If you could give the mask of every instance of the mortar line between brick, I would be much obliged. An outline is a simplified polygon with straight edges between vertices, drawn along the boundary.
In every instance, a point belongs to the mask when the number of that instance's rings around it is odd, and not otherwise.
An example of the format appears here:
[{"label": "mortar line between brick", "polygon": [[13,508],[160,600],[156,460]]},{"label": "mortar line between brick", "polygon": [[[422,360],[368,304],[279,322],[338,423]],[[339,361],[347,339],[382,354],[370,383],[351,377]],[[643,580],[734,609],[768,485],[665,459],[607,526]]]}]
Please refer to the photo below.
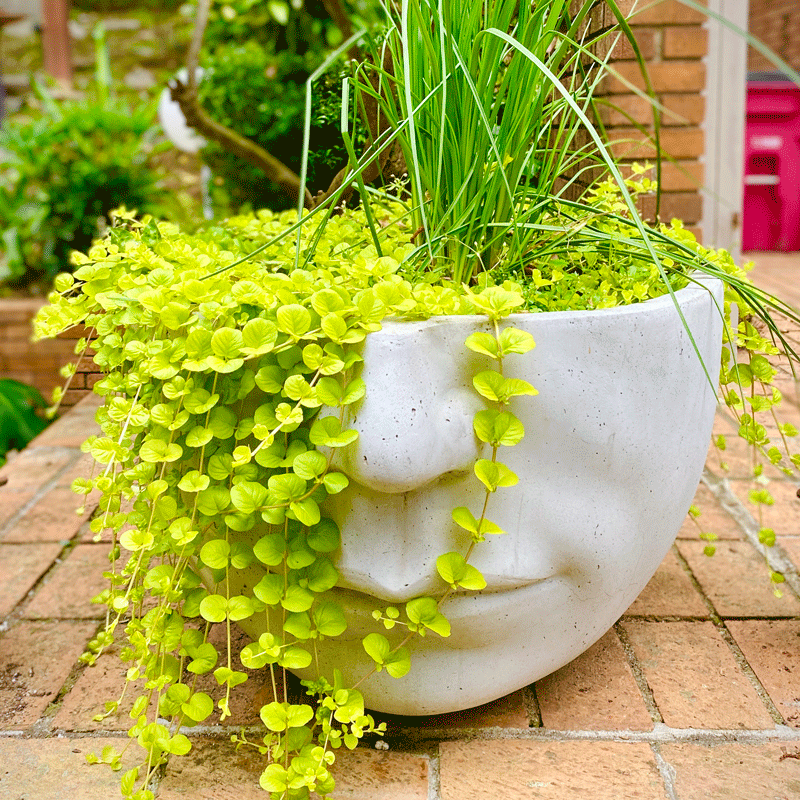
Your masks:
[{"label": "mortar line between brick", "polygon": [[706,467],[700,480],[709,489],[725,511],[730,515],[742,531],[750,545],[766,560],[770,568],[783,574],[785,578],[785,587],[789,589],[800,600],[800,579],[795,570],[794,565],[778,543],[768,549],[758,541],[760,526],[753,516],[731,489],[727,478],[719,476]]},{"label": "mortar line between brick", "polygon": [[[800,743],[800,730],[777,724],[774,728],[759,730],[725,729],[673,729],[660,722],[650,731],[616,730],[605,731],[595,730],[511,729],[506,728],[460,729],[437,729],[401,728],[400,732],[410,743],[419,744],[424,741],[511,740],[540,741],[548,742],[571,741],[636,742],[670,744],[692,743],[710,745],[729,743],[743,744],[790,743]],[[215,730],[223,726],[213,726],[215,735],[225,735],[225,730]],[[206,731],[193,729],[187,736],[200,735]]]},{"label": "mortar line between brick", "polygon": [[[69,694],[73,689],[81,675],[91,666],[81,661],[79,656],[73,664],[69,672],[54,697],[42,712],[39,718],[31,727],[32,732],[47,734],[52,734],[53,730],[52,722]],[[92,638],[96,637],[105,627],[105,621],[95,620],[98,623]],[[93,620],[74,620],[75,621],[90,622]]]},{"label": "mortar line between brick", "polygon": [[636,655],[627,633],[618,620],[613,627],[619,639],[640,694],[654,724],[663,723],[663,717],[657,705],[654,695]]},{"label": "mortar line between brick", "polygon": [[146,787],[157,797],[160,785],[166,774],[168,768],[169,762],[174,756],[170,756],[169,760],[159,765],[154,771]]},{"label": "mortar line between brick", "polygon": [[[68,556],[80,543],[80,530],[73,538],[64,543],[50,565],[11,610],[2,620],[1,633],[22,620],[34,622],[45,621],[91,621],[92,618],[62,618],[58,617],[46,618],[34,617],[28,618],[24,616],[24,609],[31,603],[39,589],[48,582],[53,572],[61,566]],[[27,546],[23,542],[21,546]]]},{"label": "mortar line between brick", "polygon": [[680,800],[675,785],[675,770],[673,766],[665,760],[661,752],[660,743],[652,742],[650,746],[654,756],[658,770],[662,778],[663,783],[667,800]]},{"label": "mortar line between brick", "polygon": [[541,712],[541,708],[538,699],[535,683],[528,686],[523,689],[523,704],[529,720],[529,727],[535,728],[539,728],[543,727],[543,722]]},{"label": "mortar line between brick", "polygon": [[753,669],[733,636],[711,600],[705,593],[687,561],[680,552],[678,548],[674,548],[679,562],[709,610],[710,620],[728,647],[738,666],[748,680],[772,719],[778,725],[785,724],[785,720]]},{"label": "mortar line between brick", "polygon": [[427,800],[441,800],[441,784],[440,755],[437,746],[436,752],[428,755],[428,785]]},{"label": "mortar line between brick", "polygon": [[[669,744],[693,743],[711,745],[726,743],[739,744],[800,743],[800,730],[779,724],[770,729],[673,729],[659,722],[650,731],[616,730],[572,730],[487,728],[479,729],[436,729],[400,728],[399,733],[417,748],[423,746],[420,742],[433,740],[437,742],[479,740],[576,741],[634,742]],[[125,730],[74,730],[62,728],[55,728],[47,732],[14,730],[9,732],[0,731],[0,735],[24,735],[32,739],[45,739],[60,735],[82,738],[116,737],[125,740],[129,738]],[[190,739],[205,736],[228,741],[232,732],[242,729],[219,725],[200,725],[183,731]],[[262,726],[244,726],[245,734],[253,736],[264,735],[266,731]]]},{"label": "mortar line between brick", "polygon": [[[52,476],[50,480],[43,483],[34,494],[32,498],[19,509],[6,523],[0,530],[0,542],[7,533],[9,533],[28,511],[32,508],[52,489],[58,485],[58,480],[74,466],[82,455],[80,449],[76,448],[58,447],[53,447],[49,448],[37,448],[43,450],[52,450],[57,452],[67,450],[73,452],[73,458],[70,460]],[[10,468],[13,470],[13,461]]]}]

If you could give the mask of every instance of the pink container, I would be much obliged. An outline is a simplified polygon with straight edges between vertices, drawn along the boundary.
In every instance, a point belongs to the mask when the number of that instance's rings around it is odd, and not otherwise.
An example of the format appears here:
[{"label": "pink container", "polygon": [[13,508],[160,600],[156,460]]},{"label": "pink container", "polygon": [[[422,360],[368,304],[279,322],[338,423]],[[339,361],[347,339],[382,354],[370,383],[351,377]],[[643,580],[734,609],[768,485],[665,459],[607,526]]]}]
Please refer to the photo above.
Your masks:
[{"label": "pink container", "polygon": [[786,80],[752,81],[748,81],[745,147],[745,163],[742,250],[792,251],[800,249],[800,87]]}]

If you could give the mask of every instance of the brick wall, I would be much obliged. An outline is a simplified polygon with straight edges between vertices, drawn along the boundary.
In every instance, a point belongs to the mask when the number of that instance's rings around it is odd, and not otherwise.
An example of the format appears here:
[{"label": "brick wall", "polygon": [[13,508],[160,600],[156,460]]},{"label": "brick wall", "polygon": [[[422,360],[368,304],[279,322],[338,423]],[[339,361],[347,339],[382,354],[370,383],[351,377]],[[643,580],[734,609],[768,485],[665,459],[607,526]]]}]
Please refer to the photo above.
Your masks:
[{"label": "brick wall", "polygon": [[[750,0],[749,13],[749,32],[763,42],[792,67],[796,70],[800,70],[800,0]],[[748,58],[748,71],[773,71],[777,68],[760,53],[749,47]]]},{"label": "brick wall", "polygon": [[[658,100],[666,108],[662,116],[661,149],[673,161],[665,160],[663,164],[660,218],[666,221],[674,217],[680,218],[699,236],[699,226],[702,216],[702,200],[698,188],[705,180],[703,171],[705,100],[706,69],[703,60],[707,53],[707,33],[703,26],[705,15],[684,6],[676,0],[664,0],[656,4],[631,0],[619,0],[619,5],[632,27],[647,65],[650,79]],[[613,144],[613,154],[624,162],[654,160],[656,148],[636,125],[643,125],[651,134],[653,130],[652,106],[630,90],[625,81],[644,90],[645,84],[631,48],[623,36],[612,51],[612,65],[620,77],[609,77],[601,88],[610,106],[600,110]],[[604,5],[595,12],[594,28],[602,28],[615,24],[615,17]],[[656,205],[648,201],[643,205],[645,214],[652,217]]]},{"label": "brick wall", "polygon": [[[51,398],[53,389],[57,386],[63,386],[65,382],[59,371],[65,364],[76,361],[74,350],[76,342],[83,334],[82,328],[71,331],[53,340],[46,340],[35,343],[31,342],[32,330],[31,322],[37,311],[45,302],[40,299],[1,299],[0,304],[0,377],[15,379],[34,386],[41,392],[48,402]],[[71,407],[86,394],[98,377],[91,374],[79,373],[74,377],[62,403],[62,411]],[[96,370],[90,361],[85,368],[92,373]]]},{"label": "brick wall", "polygon": [[78,326],[58,336],[58,340],[69,344],[72,354],[71,362],[77,362],[77,370],[68,387],[61,402],[60,410],[69,409],[82,399],[91,393],[91,389],[97,381],[104,376],[91,358],[92,350],[88,351],[78,362],[78,356],[74,355],[75,346],[78,340],[85,337],[86,331],[82,326]]}]

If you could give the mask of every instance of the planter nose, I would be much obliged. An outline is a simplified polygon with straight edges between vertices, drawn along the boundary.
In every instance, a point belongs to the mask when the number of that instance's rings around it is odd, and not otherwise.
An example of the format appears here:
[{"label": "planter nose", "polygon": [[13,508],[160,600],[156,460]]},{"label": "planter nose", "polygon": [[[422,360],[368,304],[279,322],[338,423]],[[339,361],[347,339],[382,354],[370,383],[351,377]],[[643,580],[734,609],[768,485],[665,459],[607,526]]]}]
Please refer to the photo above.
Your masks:
[{"label": "planter nose", "polygon": [[472,386],[472,376],[486,367],[485,362],[465,347],[464,340],[477,326],[459,319],[456,332],[440,318],[416,324],[386,320],[380,337],[368,337],[364,347],[361,375],[366,383],[366,395],[358,405],[347,407],[345,426],[359,431],[359,439],[336,456],[335,465],[362,487],[385,494],[394,495],[416,490],[452,473],[467,473],[480,456],[481,444],[473,432],[473,417],[485,405]]},{"label": "planter nose", "polygon": [[351,426],[359,431],[359,438],[355,444],[347,448],[337,465],[356,483],[371,490],[386,494],[400,494],[416,490],[450,474],[469,473],[480,456],[480,444],[474,433],[472,423],[474,415],[482,406],[474,392],[464,387],[441,390],[428,381],[414,391],[406,391],[400,383],[397,391],[381,395],[381,403],[365,403],[351,421]]}]

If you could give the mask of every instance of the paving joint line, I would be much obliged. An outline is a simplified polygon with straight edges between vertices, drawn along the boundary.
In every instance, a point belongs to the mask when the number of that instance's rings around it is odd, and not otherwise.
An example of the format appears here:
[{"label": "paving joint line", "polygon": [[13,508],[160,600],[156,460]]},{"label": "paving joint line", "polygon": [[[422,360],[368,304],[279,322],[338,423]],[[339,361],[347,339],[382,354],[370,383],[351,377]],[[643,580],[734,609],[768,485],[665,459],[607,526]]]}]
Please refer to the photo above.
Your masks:
[{"label": "paving joint line", "polygon": [[710,598],[706,594],[688,562],[676,546],[675,550],[678,561],[709,610],[710,620],[732,654],[737,665],[751,685],[772,719],[778,725],[785,725],[786,721],[755,672]]},{"label": "paving joint line", "polygon": [[667,800],[680,800],[675,785],[676,772],[674,767],[663,756],[661,750],[660,743],[652,742],[650,746],[653,753],[657,768],[663,782]]},{"label": "paving joint line", "polygon": [[[90,520],[86,520],[71,539],[52,542],[45,542],[44,544],[62,544],[61,549],[49,566],[40,577],[4,618],[0,619],[0,635],[11,627],[21,621],[91,621],[94,617],[39,617],[29,618],[24,616],[24,609],[32,600],[33,596],[50,577],[50,573],[54,571],[78,545],[84,543],[84,537],[89,530]],[[15,542],[7,544],[42,544],[41,542],[28,542],[19,543]],[[5,544],[0,541],[0,548]]]},{"label": "paving joint line", "polygon": [[[48,567],[40,576],[26,593],[17,602],[11,610],[0,622],[0,634],[6,631],[11,627],[22,620],[33,621],[68,621],[74,618],[49,617],[45,618],[28,618],[24,616],[24,610],[32,601],[39,590],[51,580],[52,575],[64,562],[69,555],[80,543],[80,529],[70,540],[66,540],[62,545],[58,553]],[[65,540],[61,540],[53,544],[59,544]]]},{"label": "paving joint line", "polygon": [[[738,432],[740,425],[739,420],[728,410],[718,406],[716,418],[721,419],[729,424],[730,430],[721,434],[727,439],[739,440]],[[789,478],[778,466],[771,463],[762,461],[764,474],[776,481],[789,482]],[[723,469],[729,479],[740,480],[748,480],[752,481],[754,477],[751,466],[749,470],[739,475],[737,470],[733,473]],[[720,449],[715,446],[716,439],[719,434],[712,434],[712,443],[720,465],[725,461],[725,451]],[[718,479],[720,478],[705,464],[704,470]],[[784,400],[797,408],[797,403],[787,399],[784,394]],[[752,452],[752,447],[748,444],[748,450]],[[736,497],[735,493],[731,494]]]},{"label": "paving joint line", "polygon": [[530,728],[539,728],[543,727],[541,709],[538,700],[535,683],[523,688],[523,706],[528,717]]},{"label": "paving joint line", "polygon": [[[620,619],[641,621],[648,622],[702,622],[710,620],[708,615],[673,615],[645,614],[647,613],[631,614],[625,612]],[[742,619],[763,619],[760,617],[745,617]]]},{"label": "paving joint line", "polygon": [[[73,665],[55,696],[45,708],[39,718],[31,727],[31,731],[39,731],[43,734],[53,732],[52,722],[69,694],[74,688],[81,675],[90,668],[89,664],[81,662],[80,656]],[[92,638],[98,635],[101,630],[105,628],[105,620],[100,620]],[[77,620],[87,622],[92,620]]]},{"label": "paving joint line", "polygon": [[[412,751],[418,755],[432,758],[437,754],[424,744],[434,742],[504,740],[517,740],[546,742],[569,741],[640,742],[648,744],[677,744],[694,743],[709,746],[724,744],[756,745],[773,743],[800,744],[800,729],[784,725],[776,725],[772,728],[758,729],[746,729],[672,728],[663,723],[655,723],[650,731],[622,730],[589,730],[517,729],[494,727],[433,729],[403,728],[399,731],[407,741],[419,745]],[[31,731],[27,729],[0,730],[0,736],[41,740],[55,738],[109,738],[130,739],[125,730],[89,730],[54,728],[48,731]],[[241,726],[199,725],[183,731],[190,739],[206,737],[228,741],[232,731],[242,731]],[[245,734],[252,736],[265,735],[265,727],[250,726],[244,728]]]},{"label": "paving joint line", "polygon": [[[165,763],[163,762],[154,767],[152,774],[147,782],[146,787],[156,798],[158,795],[160,785],[166,774],[168,766],[174,755],[170,755]],[[150,769],[149,765],[146,765],[146,769]]]},{"label": "paving joint line", "polygon": [[436,752],[428,756],[428,783],[427,800],[441,800],[441,758],[437,747]]},{"label": "paving joint line", "polygon": [[724,621],[720,620],[719,625],[715,624],[726,643],[733,654],[738,666],[746,676],[755,690],[774,722],[779,725],[786,724],[786,721],[761,681],[758,677]]},{"label": "paving joint line", "polygon": [[7,533],[11,531],[30,509],[34,507],[51,489],[56,488],[58,480],[74,466],[82,456],[81,449],[61,446],[33,448],[38,450],[59,452],[68,451],[74,452],[74,456],[47,481],[39,486],[30,500],[18,509],[6,522],[0,531],[0,543]]},{"label": "paving joint line", "polygon": [[682,729],[672,728],[662,723],[656,723],[650,731],[618,730],[570,730],[490,728],[441,729],[401,729],[407,736],[409,742],[416,741],[434,740],[442,742],[455,741],[516,740],[549,742],[566,741],[590,741],[673,744],[692,743],[710,746],[726,743],[752,745],[774,743],[800,744],[800,730],[784,725],[779,725],[766,729]]},{"label": "paving joint line", "polygon": [[770,568],[783,574],[785,578],[785,586],[790,589],[797,599],[800,599],[800,580],[791,561],[778,543],[768,549],[758,541],[758,532],[761,527],[747,508],[731,489],[727,478],[716,474],[705,467],[700,481],[709,489],[725,511],[731,516],[740,528],[751,545],[765,559]]},{"label": "paving joint line", "polygon": [[653,691],[649,684],[626,631],[619,620],[613,626],[621,644],[629,666],[646,708],[654,724],[663,724],[664,720],[657,703]]}]

